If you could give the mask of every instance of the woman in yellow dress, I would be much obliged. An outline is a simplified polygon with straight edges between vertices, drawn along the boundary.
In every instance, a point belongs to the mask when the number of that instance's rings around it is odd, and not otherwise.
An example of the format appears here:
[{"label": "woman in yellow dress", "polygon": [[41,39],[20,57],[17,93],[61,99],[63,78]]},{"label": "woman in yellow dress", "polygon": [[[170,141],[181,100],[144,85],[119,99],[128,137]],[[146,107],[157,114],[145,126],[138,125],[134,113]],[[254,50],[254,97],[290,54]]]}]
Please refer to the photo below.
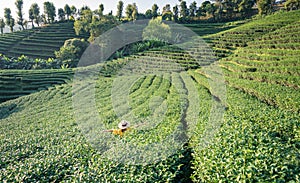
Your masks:
[{"label": "woman in yellow dress", "polygon": [[123,135],[126,131],[130,130],[130,123],[127,121],[123,120],[118,124],[118,128],[120,129],[117,129],[105,130],[102,132],[112,132],[112,134],[116,135],[123,136]]}]

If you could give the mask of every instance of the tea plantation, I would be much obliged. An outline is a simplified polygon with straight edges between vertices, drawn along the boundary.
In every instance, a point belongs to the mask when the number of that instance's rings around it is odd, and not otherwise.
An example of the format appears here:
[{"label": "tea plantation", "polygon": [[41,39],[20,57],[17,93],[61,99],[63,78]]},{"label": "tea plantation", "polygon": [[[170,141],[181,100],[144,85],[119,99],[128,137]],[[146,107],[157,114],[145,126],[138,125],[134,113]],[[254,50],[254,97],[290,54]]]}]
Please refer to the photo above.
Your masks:
[{"label": "tea plantation", "polygon": [[18,57],[22,55],[25,55],[31,58],[39,58],[46,59],[55,57],[54,52],[59,50],[60,48],[64,44],[65,40],[73,38],[88,38],[88,35],[85,34],[78,36],[75,33],[72,22],[68,22],[66,23],[59,23],[47,25],[43,27],[37,27],[30,30],[21,31],[12,33],[8,33],[0,36],[0,42],[1,44],[0,49],[0,53],[1,53],[9,57]]},{"label": "tea plantation", "polygon": [[[212,63],[204,59],[212,60],[202,44],[195,44],[187,52],[173,45],[157,48],[106,63],[85,68],[57,70],[23,71],[17,70],[0,72],[0,86],[1,100],[7,101],[0,103],[0,182],[300,182],[300,110],[299,73],[300,43],[299,39],[300,25],[300,11],[278,13],[239,24],[235,24],[234,28],[210,35],[202,34],[220,59],[216,62]],[[128,119],[134,127],[121,138],[102,130],[116,128],[121,119]],[[197,28],[196,24],[189,27]]]}]

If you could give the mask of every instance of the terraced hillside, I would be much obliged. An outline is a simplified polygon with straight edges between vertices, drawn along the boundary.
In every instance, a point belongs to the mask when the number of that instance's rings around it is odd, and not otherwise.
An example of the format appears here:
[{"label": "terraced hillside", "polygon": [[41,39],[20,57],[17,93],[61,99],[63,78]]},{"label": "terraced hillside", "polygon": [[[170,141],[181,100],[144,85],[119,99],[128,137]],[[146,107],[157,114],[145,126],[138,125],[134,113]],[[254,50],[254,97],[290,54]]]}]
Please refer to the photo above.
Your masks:
[{"label": "terraced hillside", "polygon": [[300,106],[300,97],[299,93],[300,83],[300,37],[298,33],[300,30],[300,22],[298,21],[283,27],[273,32],[267,34],[255,41],[249,42],[247,47],[235,51],[233,55],[220,61],[220,65],[225,68],[225,71],[229,85],[255,96],[261,100],[271,105],[290,111],[299,112]]},{"label": "terraced hillside", "polygon": [[299,10],[291,12],[279,12],[274,15],[266,16],[268,17],[258,19],[232,29],[212,35],[205,36],[205,38],[211,45],[215,49],[216,55],[220,58],[226,57],[233,53],[234,49],[245,47],[249,44],[248,43],[268,33],[276,30],[282,27],[299,21],[300,14]]},{"label": "terraced hillside", "polygon": [[[10,57],[18,57],[22,55],[25,55],[32,58],[42,58],[46,59],[55,57],[54,51],[57,51],[64,44],[65,40],[77,37],[73,28],[73,23],[63,23],[53,24],[42,27],[35,28],[31,30],[22,31],[13,33],[8,33],[0,36],[0,40],[2,44],[0,46],[0,53]],[[87,38],[89,35],[83,35],[82,38]]]},{"label": "terraced hillside", "polygon": [[[123,72],[128,73],[137,72],[144,75],[150,71],[154,73],[165,71],[167,72],[189,70],[187,69],[197,68],[201,66],[210,64],[213,60],[210,50],[204,50],[208,46],[202,45],[202,49],[198,43],[189,47],[189,52],[184,51],[183,49],[176,46],[168,46],[160,48],[156,48],[124,58],[120,58],[100,65],[102,65],[101,69],[99,69],[99,75],[109,77]],[[0,71],[0,102],[6,101],[12,99],[42,90],[47,89],[52,86],[69,82],[72,82],[73,76],[77,69],[66,69],[62,70],[48,69],[42,70],[4,70]],[[201,53],[205,51],[207,53]],[[124,68],[122,67],[127,64]]]},{"label": "terraced hillside", "polygon": [[71,80],[73,76],[73,70],[45,70],[33,71],[27,72],[29,71],[15,70],[0,70],[0,102],[1,102],[17,98],[21,96],[27,95],[38,91],[47,89],[52,86],[62,84],[67,82]]},{"label": "terraced hillside", "polygon": [[236,21],[238,22],[222,23],[207,23],[189,24],[184,24],[185,27],[189,28],[193,31],[200,36],[204,36],[213,35],[220,32],[234,28],[241,25],[245,23],[247,21]]},{"label": "terraced hillside", "polygon": [[27,30],[23,31],[11,33],[4,34],[0,36],[0,53],[6,53],[12,47],[16,44],[32,34],[33,34],[34,30]]},{"label": "terraced hillside", "polygon": [[[299,81],[299,38],[288,33],[299,32],[299,20],[295,21],[299,11],[286,13],[273,15],[257,21],[257,23],[276,19],[274,25],[253,37],[241,48],[234,48],[232,56],[211,64],[210,52],[201,44],[195,44],[186,52],[175,46],[155,49],[111,62],[107,65],[98,65],[77,70],[73,80],[42,91],[5,102],[0,104],[0,182],[216,182],[300,182],[300,168],[299,154],[300,150]],[[103,133],[102,130],[116,128],[121,119],[129,120],[133,126],[138,125],[125,133],[123,138],[108,133]],[[241,26],[244,34],[252,35],[254,23],[250,22]],[[221,72],[216,64],[222,67],[227,84],[225,89]],[[95,71],[101,71],[94,77],[89,77]],[[216,37],[229,32],[216,34]],[[194,62],[198,57],[201,62]]]},{"label": "terraced hillside", "polygon": [[[130,116],[126,111],[126,104],[119,100],[113,102],[112,90],[116,78],[106,78],[100,77],[96,82],[96,115],[100,118],[96,118],[94,108],[85,108],[90,105],[91,97],[84,93],[93,81],[86,80],[75,84],[75,89],[69,83],[1,104],[0,132],[1,136],[1,181],[100,181],[135,182],[141,180],[149,182],[164,182],[215,181],[222,179],[229,181],[261,181],[296,180],[299,173],[297,157],[299,150],[297,145],[299,132],[297,125],[299,118],[297,114],[277,109],[231,87],[227,89],[227,104],[229,108],[226,113],[220,130],[215,132],[215,137],[209,149],[199,145],[203,143],[202,139],[210,122],[210,112],[213,106],[214,111],[224,110],[224,106],[217,100],[213,100],[207,86],[208,79],[191,70],[190,74],[183,72],[174,72],[170,74],[135,76],[123,76],[117,79],[125,86],[130,86],[129,91]],[[134,149],[151,146],[145,158],[157,157],[155,148],[157,143],[166,143],[165,147],[175,148],[174,152],[165,159],[145,165],[139,164],[129,164],[120,162],[118,155],[136,158]],[[103,129],[115,128],[121,119],[129,119],[132,124],[140,124],[143,120],[149,126],[138,128],[130,132],[126,132],[124,139],[102,132]],[[180,139],[167,140],[170,134],[187,135],[192,139],[188,144],[181,144]],[[196,122],[186,125],[185,121],[195,120],[193,108],[196,103],[199,107]],[[77,111],[72,100],[72,96],[79,99],[75,106],[80,107],[81,111]],[[109,148],[117,148],[117,154],[110,156]],[[127,85],[131,80],[135,80],[134,85]],[[164,103],[168,103],[168,108],[164,111]],[[122,150],[127,145],[134,148]],[[124,88],[120,87],[117,92],[123,92]],[[193,100],[198,95],[201,100]],[[76,114],[80,115],[80,119],[76,119]],[[158,112],[162,109],[164,113]]]}]

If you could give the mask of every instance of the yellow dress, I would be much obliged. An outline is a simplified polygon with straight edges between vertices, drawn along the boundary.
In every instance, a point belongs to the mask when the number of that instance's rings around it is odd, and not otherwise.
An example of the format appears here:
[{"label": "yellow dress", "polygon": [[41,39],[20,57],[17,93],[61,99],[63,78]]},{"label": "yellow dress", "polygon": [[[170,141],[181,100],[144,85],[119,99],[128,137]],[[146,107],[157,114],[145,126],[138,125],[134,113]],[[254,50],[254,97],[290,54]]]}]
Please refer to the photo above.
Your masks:
[{"label": "yellow dress", "polygon": [[122,131],[122,129],[114,129],[112,133],[115,135],[118,135],[123,136],[124,133],[128,130],[130,129],[128,127],[126,130]]}]

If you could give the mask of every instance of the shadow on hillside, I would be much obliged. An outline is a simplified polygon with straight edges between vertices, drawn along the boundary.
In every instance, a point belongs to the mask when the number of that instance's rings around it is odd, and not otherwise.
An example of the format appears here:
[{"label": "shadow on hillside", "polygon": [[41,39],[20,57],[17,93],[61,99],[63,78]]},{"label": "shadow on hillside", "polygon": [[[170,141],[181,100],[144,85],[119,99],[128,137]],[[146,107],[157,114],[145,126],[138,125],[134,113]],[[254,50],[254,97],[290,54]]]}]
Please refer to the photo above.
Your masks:
[{"label": "shadow on hillside", "polygon": [[12,114],[21,110],[19,106],[18,108],[16,104],[7,104],[5,105],[0,106],[0,120],[3,119],[4,119],[11,115]]}]

